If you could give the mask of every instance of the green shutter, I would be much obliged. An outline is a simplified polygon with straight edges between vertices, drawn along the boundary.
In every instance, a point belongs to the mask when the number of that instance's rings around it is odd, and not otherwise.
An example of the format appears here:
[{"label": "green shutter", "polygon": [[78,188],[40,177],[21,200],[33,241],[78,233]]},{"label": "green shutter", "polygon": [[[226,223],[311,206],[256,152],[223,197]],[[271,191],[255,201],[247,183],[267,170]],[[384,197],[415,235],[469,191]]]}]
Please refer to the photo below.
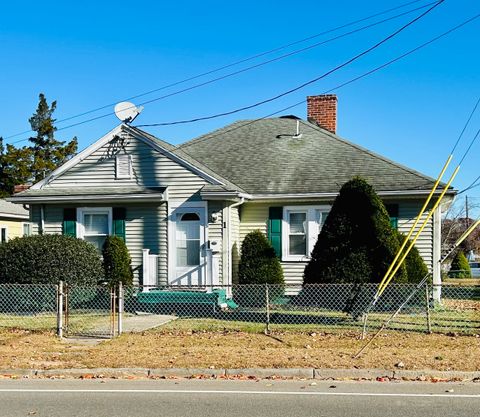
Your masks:
[{"label": "green shutter", "polygon": [[125,243],[126,237],[125,221],[126,217],[126,209],[121,207],[114,207],[112,210],[112,215],[113,219],[112,229],[113,235],[121,238]]},{"label": "green shutter", "polygon": [[63,211],[63,230],[62,228],[63,235],[72,236],[72,237],[76,237],[76,208],[65,208]]},{"label": "green shutter", "polygon": [[390,221],[391,227],[397,230],[398,230],[398,224],[399,208],[398,204],[387,204],[385,206],[390,217]]},{"label": "green shutter", "polygon": [[283,207],[269,207],[268,232],[268,238],[274,249],[277,256],[281,259],[282,249],[282,229],[283,211]]}]

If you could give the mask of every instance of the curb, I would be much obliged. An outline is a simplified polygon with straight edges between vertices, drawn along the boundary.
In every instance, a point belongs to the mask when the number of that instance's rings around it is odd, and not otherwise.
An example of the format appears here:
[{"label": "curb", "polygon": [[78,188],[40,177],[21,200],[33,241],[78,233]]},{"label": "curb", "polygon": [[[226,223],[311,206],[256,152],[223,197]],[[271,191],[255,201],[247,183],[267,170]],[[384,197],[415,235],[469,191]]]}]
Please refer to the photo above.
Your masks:
[{"label": "curb", "polygon": [[123,378],[127,379],[140,378],[193,378],[198,377],[213,378],[286,379],[346,380],[386,381],[393,380],[418,381],[480,381],[480,371],[469,372],[459,371],[415,370],[353,369],[326,369],[304,368],[251,368],[229,369],[221,368],[217,369],[203,368],[161,368],[157,369],[139,368],[96,368],[90,369],[72,368],[66,369],[36,370],[32,369],[0,369],[0,378],[50,378],[54,379],[75,378],[85,379],[108,378]]}]

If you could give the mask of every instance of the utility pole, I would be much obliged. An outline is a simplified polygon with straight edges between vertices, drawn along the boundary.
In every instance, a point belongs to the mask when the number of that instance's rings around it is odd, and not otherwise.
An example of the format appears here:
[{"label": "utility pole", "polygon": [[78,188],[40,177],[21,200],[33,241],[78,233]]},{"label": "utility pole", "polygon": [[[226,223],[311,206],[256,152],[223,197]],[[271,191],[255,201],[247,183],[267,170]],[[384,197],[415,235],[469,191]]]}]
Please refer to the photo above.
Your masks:
[{"label": "utility pole", "polygon": [[469,208],[468,201],[468,197],[466,194],[465,199],[465,203],[466,221],[466,230],[469,226]]}]

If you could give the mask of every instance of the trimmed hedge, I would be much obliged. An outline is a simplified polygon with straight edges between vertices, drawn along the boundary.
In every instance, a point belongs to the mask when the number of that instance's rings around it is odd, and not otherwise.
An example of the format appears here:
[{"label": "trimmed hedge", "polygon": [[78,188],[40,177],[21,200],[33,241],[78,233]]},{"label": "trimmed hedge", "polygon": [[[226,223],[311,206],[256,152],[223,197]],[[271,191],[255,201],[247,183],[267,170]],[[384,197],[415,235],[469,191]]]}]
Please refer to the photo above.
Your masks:
[{"label": "trimmed hedge", "polygon": [[240,261],[239,266],[239,284],[283,284],[284,280],[283,271],[279,259],[278,259],[272,246],[264,234],[258,229],[247,234],[242,244]]},{"label": "trimmed hedge", "polygon": [[[407,283],[417,283],[421,281],[428,273],[428,268],[420,254],[416,246],[414,245],[407,256],[405,260],[405,264],[407,279]],[[395,230],[398,240],[400,245],[402,245],[406,236],[399,232]],[[410,238],[405,248],[405,249],[409,247],[411,241]]]},{"label": "trimmed hedge", "polygon": [[454,278],[471,278],[471,269],[468,261],[463,251],[459,250],[452,261],[449,274],[448,273],[449,277]]},{"label": "trimmed hedge", "polygon": [[131,259],[126,244],[122,238],[115,236],[108,236],[105,241],[102,252],[103,254],[103,268],[104,266],[105,279],[109,284],[112,287],[121,282],[125,285],[132,285],[133,281],[133,272],[131,266]]},{"label": "trimmed hedge", "polygon": [[[312,252],[311,259],[304,270],[304,284],[325,283],[375,283],[380,282],[395,256],[399,248],[399,242],[391,226],[389,216],[383,203],[369,183],[360,177],[356,177],[343,185],[337,197],[327,218]],[[394,282],[407,282],[406,270],[403,264],[394,277]]]},{"label": "trimmed hedge", "polygon": [[61,280],[73,285],[86,286],[96,285],[104,276],[102,265],[98,252],[94,246],[87,242],[73,237],[61,235],[35,235],[26,237],[17,238],[0,245],[0,283],[35,284],[56,284]]},{"label": "trimmed hedge", "polygon": [[[256,284],[263,287],[264,284],[277,284],[270,288],[269,298],[272,300],[281,296],[284,294],[284,279],[283,270],[279,260],[275,253],[274,249],[269,241],[261,231],[256,230],[247,234],[242,244],[238,275],[240,284]],[[243,287],[234,287],[234,297],[240,305],[252,307],[258,306],[264,306],[266,301],[266,296],[264,288],[252,286]]]}]

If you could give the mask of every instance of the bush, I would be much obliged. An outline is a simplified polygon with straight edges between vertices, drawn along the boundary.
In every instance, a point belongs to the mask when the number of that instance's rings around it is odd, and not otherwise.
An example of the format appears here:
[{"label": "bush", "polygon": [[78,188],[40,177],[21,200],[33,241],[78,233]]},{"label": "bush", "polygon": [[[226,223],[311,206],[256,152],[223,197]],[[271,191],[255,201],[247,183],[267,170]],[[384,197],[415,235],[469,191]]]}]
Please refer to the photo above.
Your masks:
[{"label": "bush", "polygon": [[110,284],[111,288],[121,282],[125,285],[132,285],[133,281],[133,272],[131,266],[131,259],[125,242],[120,238],[116,236],[108,236],[105,241],[102,252],[103,254],[103,264],[105,276],[105,280]]},{"label": "bush", "polygon": [[450,271],[448,275],[452,278],[471,278],[471,269],[467,259],[463,251],[459,250],[456,254],[451,264]]},{"label": "bush", "polygon": [[[304,284],[317,283],[376,283],[381,281],[399,249],[399,242],[390,224],[390,219],[384,205],[372,187],[362,178],[356,177],[343,185],[326,220],[313,250],[311,258],[304,271]],[[395,275],[394,282],[407,282],[406,269],[403,265]]]},{"label": "bush", "polygon": [[[417,283],[421,281],[428,273],[428,268],[420,254],[416,246],[413,246],[405,260],[406,276],[408,283]],[[401,232],[395,231],[400,245],[403,244],[405,237]],[[411,241],[410,239],[405,248],[406,249],[410,245]]]},{"label": "bush", "polygon": [[265,235],[257,229],[246,236],[242,244],[240,261],[239,266],[239,284],[283,284],[284,280],[283,271],[279,260],[277,257],[273,248]]},{"label": "bush", "polygon": [[95,247],[88,242],[73,237],[61,235],[36,235],[25,237],[17,238],[0,245],[0,283],[37,284],[56,284],[61,280],[73,285],[84,286],[96,285],[104,277],[101,260]]},{"label": "bush", "polygon": [[272,246],[264,234],[257,230],[248,233],[242,244],[238,275],[240,284],[256,284],[259,286],[254,286],[244,287],[240,286],[234,288],[234,297],[236,302],[242,307],[246,307],[265,306],[266,300],[266,295],[265,288],[260,284],[270,284],[269,289],[269,299],[273,300],[283,295],[284,291],[284,281],[283,270]]}]

